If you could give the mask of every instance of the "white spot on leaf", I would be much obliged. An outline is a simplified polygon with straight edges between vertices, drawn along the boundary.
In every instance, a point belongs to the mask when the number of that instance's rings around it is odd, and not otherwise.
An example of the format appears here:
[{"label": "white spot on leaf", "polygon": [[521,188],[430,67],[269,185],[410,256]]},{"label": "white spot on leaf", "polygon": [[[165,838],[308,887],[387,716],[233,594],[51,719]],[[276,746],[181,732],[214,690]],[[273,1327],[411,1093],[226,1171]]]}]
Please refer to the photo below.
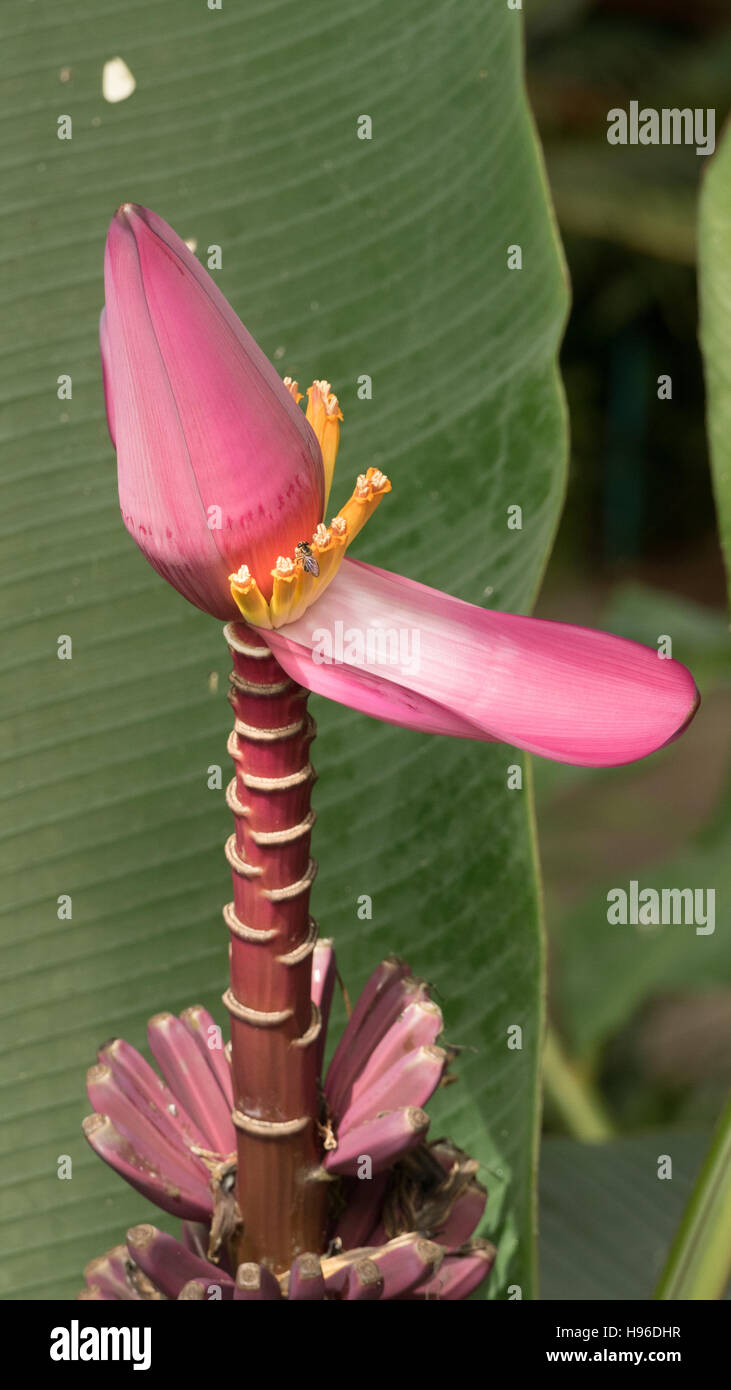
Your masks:
[{"label": "white spot on leaf", "polygon": [[136,81],[128,66],[122,58],[116,57],[104,63],[102,78],[102,92],[105,100],[111,103],[117,103],[127,99],[135,91]]}]

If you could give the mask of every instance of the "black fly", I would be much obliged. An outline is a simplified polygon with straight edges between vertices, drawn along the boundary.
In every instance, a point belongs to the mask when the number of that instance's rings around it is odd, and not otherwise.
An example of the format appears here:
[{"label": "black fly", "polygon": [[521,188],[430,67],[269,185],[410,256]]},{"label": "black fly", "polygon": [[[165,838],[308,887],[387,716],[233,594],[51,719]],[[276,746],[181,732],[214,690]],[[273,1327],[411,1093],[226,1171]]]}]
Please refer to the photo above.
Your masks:
[{"label": "black fly", "polygon": [[301,563],[305,571],[315,577],[319,576],[320,571],[318,562],[313,553],[309,543],[304,541],[297,544],[295,548],[295,556]]}]

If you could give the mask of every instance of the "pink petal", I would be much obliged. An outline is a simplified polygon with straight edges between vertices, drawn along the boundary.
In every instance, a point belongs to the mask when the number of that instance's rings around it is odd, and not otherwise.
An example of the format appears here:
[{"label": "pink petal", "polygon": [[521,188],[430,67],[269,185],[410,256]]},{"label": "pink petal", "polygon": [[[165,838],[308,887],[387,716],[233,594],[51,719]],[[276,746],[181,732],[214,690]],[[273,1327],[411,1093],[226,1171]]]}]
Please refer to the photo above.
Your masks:
[{"label": "pink petal", "polygon": [[507,743],[558,761],[593,766],[616,765],[644,757],[679,736],[694,714],[700,699],[689,670],[675,660],[662,659],[654,649],[615,636],[575,626],[482,609],[392,573],[347,559],[324,594],[296,623],[262,635],[291,677],[314,691],[390,723],[431,732]]},{"label": "pink petal", "polygon": [[100,316],[99,331],[100,352],[102,368],[102,376],[107,420],[109,432],[112,444],[116,446],[114,415],[114,405],[112,391],[112,376],[109,352],[108,334],[106,320],[106,309],[103,309]]},{"label": "pink petal", "polygon": [[279,554],[290,554],[321,520],[324,477],[319,447],[313,432],[279,377],[192,252],[163,220],[147,210],[127,203],[115,214],[108,233],[105,261],[106,312],[100,333],[108,412],[117,450],[120,502],[125,525],[154,568],[197,606],[222,619],[240,616],[230,594],[227,575],[245,562],[266,592],[271,590],[270,570]]}]

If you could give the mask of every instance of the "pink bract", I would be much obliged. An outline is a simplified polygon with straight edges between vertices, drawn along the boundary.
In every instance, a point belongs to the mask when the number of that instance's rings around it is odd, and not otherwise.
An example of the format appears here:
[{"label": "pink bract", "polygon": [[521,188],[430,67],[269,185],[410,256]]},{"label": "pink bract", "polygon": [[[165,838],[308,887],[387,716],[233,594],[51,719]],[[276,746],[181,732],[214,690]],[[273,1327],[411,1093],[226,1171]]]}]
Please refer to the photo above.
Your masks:
[{"label": "pink bract", "polygon": [[153,567],[195,605],[223,619],[239,616],[229,590],[228,575],[245,559],[263,590],[271,587],[270,570],[280,552],[288,554],[322,519],[324,476],[319,446],[312,430],[273,367],[188,247],[160,217],[144,208],[125,203],[111,220],[105,252],[105,305],[100,336],[109,428],[117,451],[120,505],[126,527]]},{"label": "pink bract", "polygon": [[596,630],[479,608],[399,575],[347,558],[326,593],[299,621],[263,635],[285,671],[307,688],[385,721],[422,731],[507,743],[560,762],[599,766],[622,764],[645,756],[677,737],[694,714],[700,700],[691,674],[684,665],[640,644]]}]

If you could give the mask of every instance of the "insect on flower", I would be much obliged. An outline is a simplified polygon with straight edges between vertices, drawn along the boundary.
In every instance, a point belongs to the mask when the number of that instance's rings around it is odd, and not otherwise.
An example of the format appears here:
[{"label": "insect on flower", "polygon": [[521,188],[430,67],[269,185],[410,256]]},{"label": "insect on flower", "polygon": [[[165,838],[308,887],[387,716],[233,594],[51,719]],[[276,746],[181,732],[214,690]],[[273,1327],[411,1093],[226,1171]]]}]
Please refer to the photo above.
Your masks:
[{"label": "insect on flower", "polygon": [[309,573],[315,577],[319,577],[320,571],[320,566],[312,551],[310,544],[306,541],[302,541],[297,544],[295,548],[295,557],[296,561],[300,562],[305,572]]}]

